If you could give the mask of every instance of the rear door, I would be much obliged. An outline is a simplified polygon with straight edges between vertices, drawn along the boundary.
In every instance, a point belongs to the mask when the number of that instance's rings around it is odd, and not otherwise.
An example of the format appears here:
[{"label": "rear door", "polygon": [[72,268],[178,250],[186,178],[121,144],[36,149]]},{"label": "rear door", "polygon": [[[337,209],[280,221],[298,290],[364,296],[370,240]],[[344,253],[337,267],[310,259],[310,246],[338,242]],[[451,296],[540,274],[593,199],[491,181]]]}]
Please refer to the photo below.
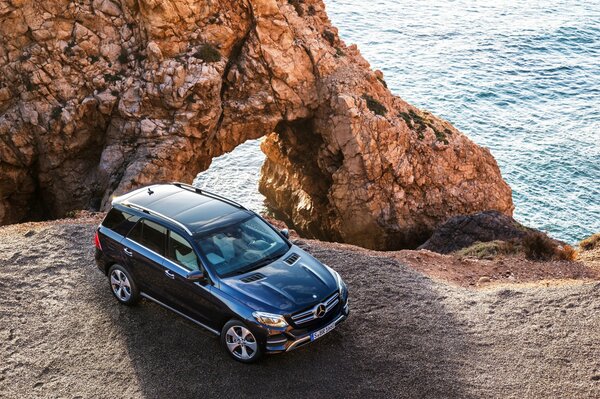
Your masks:
[{"label": "rear door", "polygon": [[142,291],[163,302],[168,298],[164,287],[166,279],[164,267],[163,266],[167,235],[167,229],[163,226],[157,223],[147,219],[140,219],[122,242],[123,252],[135,280]]}]

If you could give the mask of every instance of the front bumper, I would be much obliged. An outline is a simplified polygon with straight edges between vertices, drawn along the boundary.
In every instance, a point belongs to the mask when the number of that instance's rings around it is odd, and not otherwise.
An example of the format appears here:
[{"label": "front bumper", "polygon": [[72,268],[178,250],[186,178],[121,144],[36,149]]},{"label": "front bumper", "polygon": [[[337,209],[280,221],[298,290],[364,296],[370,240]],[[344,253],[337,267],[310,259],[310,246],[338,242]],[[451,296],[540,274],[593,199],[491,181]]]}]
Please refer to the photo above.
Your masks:
[{"label": "front bumper", "polygon": [[337,327],[341,323],[346,320],[349,315],[349,309],[347,301],[346,303],[339,313],[328,323],[313,330],[306,332],[301,335],[281,334],[274,335],[267,337],[265,347],[265,353],[272,354],[291,351],[307,344],[311,342],[311,334],[333,324]]}]

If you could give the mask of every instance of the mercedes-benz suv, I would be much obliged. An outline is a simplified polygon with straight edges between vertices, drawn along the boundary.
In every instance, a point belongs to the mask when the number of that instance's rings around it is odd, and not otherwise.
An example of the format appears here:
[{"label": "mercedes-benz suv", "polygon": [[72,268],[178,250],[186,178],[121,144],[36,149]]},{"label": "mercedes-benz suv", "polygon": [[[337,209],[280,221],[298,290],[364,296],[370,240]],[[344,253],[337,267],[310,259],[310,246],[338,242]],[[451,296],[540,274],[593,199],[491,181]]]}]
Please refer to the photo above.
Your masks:
[{"label": "mercedes-benz suv", "polygon": [[248,363],[256,360],[264,353],[286,352],[315,340],[332,330],[349,316],[348,289],[339,274],[290,242],[287,230],[279,231],[257,214],[226,198],[182,183],[148,186],[114,199],[111,208],[95,234],[96,259],[99,269],[107,276],[112,293],[121,304],[131,305],[143,297],[167,308],[219,336],[223,347],[236,360]]}]

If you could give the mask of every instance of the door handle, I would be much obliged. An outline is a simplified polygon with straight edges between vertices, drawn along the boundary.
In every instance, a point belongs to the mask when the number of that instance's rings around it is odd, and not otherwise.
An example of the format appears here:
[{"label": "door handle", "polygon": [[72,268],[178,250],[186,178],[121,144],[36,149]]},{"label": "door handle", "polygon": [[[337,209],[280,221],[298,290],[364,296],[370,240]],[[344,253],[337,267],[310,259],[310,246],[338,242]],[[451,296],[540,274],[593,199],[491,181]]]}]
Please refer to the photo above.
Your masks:
[{"label": "door handle", "polygon": [[169,270],[165,270],[165,274],[168,278],[172,279],[176,278],[175,277],[174,273]]},{"label": "door handle", "polygon": [[129,257],[133,256],[133,252],[129,249],[125,247],[124,249],[124,253],[128,256],[131,256]]}]

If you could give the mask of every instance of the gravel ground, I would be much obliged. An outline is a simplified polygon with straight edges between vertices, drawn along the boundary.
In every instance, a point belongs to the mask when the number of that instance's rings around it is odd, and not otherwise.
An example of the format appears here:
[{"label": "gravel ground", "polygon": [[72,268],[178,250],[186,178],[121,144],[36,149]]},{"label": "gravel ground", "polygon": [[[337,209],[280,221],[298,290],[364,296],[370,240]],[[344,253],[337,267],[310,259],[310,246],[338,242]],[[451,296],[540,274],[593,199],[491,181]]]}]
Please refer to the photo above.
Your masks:
[{"label": "gravel ground", "polygon": [[72,222],[17,225],[0,228],[0,398],[50,397],[117,398],[260,397],[369,398],[600,398],[600,282],[573,283],[549,287],[515,285],[475,291],[433,280],[401,264],[398,260],[311,241],[299,241],[305,248],[339,271],[349,284],[352,316],[341,326],[317,342],[288,354],[267,357],[257,364],[248,366],[231,361],[221,349],[215,336],[146,300],[132,309],[118,304],[109,291],[107,282],[93,263],[93,224]]}]

